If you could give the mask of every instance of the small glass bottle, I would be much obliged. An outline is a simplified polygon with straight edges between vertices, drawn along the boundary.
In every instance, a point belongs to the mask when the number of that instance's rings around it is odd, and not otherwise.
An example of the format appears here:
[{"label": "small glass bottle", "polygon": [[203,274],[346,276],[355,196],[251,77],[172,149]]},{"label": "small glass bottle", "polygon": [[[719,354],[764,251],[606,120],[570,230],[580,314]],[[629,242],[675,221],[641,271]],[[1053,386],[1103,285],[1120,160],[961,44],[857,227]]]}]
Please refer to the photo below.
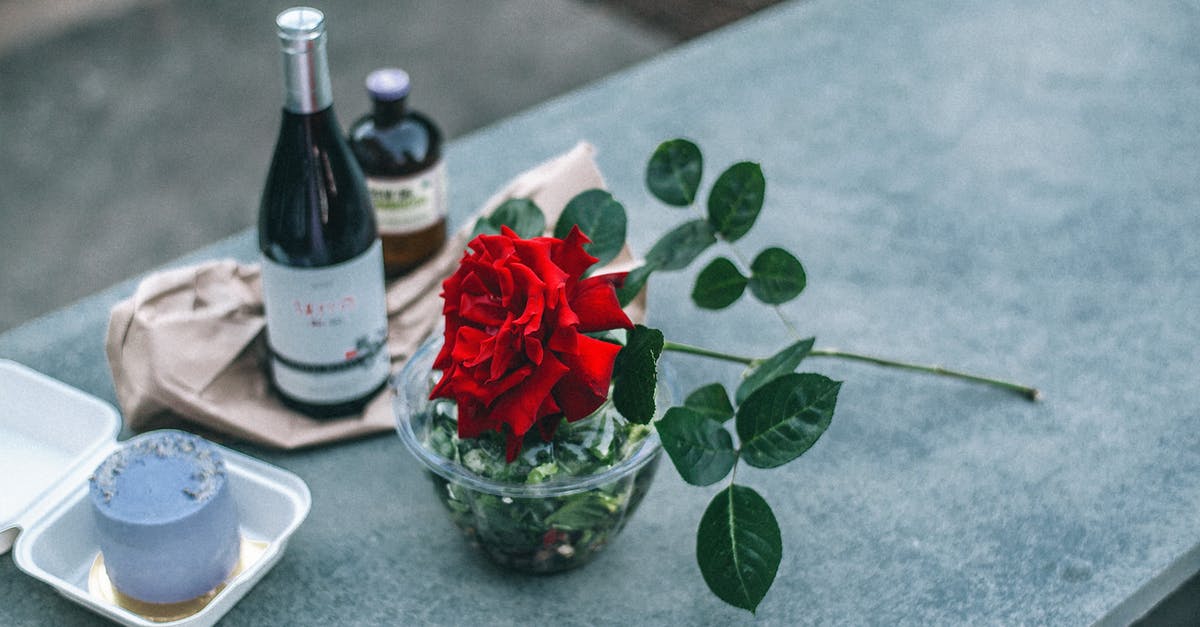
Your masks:
[{"label": "small glass bottle", "polygon": [[447,205],[445,168],[442,159],[442,134],[434,122],[425,115],[407,108],[410,81],[407,73],[400,69],[384,68],[373,72],[366,78],[366,86],[373,103],[373,110],[353,124],[349,133],[352,150],[366,176],[383,245],[385,272],[389,279],[401,275],[434,255],[445,242]]}]

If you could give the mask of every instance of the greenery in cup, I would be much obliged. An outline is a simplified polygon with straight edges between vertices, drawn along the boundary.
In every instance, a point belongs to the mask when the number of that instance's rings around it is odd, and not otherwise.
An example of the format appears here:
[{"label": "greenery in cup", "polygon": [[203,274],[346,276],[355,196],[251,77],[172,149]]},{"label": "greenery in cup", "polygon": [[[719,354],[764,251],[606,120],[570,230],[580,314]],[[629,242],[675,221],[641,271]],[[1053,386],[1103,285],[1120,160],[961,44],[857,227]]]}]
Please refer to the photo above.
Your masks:
[{"label": "greenery in cup", "polygon": [[[717,256],[698,272],[690,298],[698,308],[720,311],[748,294],[772,308],[795,340],[771,356],[749,357],[666,340],[660,331],[640,325],[629,331],[613,368],[611,402],[624,417],[635,423],[649,424],[654,416],[657,361],[665,350],[742,364],[746,369],[732,397],[721,383],[702,385],[653,423],[674,466],[687,483],[703,487],[728,479],[728,485],[712,498],[698,525],[696,550],[699,569],[710,590],[728,604],[754,612],[770,588],[782,558],[782,540],[778,523],[768,503],[755,489],[735,482],[738,462],[762,469],[782,466],[806,453],[830,426],[841,384],[820,374],[795,371],[810,357],[838,358],[956,378],[1006,389],[1036,401],[1041,395],[1035,388],[939,367],[909,363],[832,349],[816,348],[814,338],[801,336],[779,306],[801,295],[808,281],[802,264],[794,254],[778,246],[766,247],[749,260],[734,244],[753,228],[764,204],[766,181],[758,163],[737,162],[720,173],[710,189],[703,209],[696,207],[703,171],[701,149],[684,138],[663,142],[651,156],[644,175],[647,188],[658,200],[675,209],[693,209],[697,213],[663,235],[646,253],[644,264],[629,272],[617,293],[622,306],[631,302],[654,273],[683,270],[712,246],[722,243],[730,256]],[[560,239],[576,225],[593,240],[584,248],[603,264],[615,257],[625,243],[627,220],[624,208],[605,190],[584,191],[568,203],[553,232]],[[505,224],[523,238],[540,236],[546,223],[542,212],[528,199],[509,201],[477,223],[476,233],[495,233]]]},{"label": "greenery in cup", "polygon": [[[492,494],[434,476],[439,495],[455,523],[496,560],[507,567],[538,574],[567,569],[589,560],[623,526],[631,510],[639,504],[653,476],[656,464],[652,461],[636,471],[581,492],[551,497],[508,497]],[[543,484],[566,476],[581,477],[599,475],[635,455],[650,433],[650,426],[627,422],[608,402],[586,419],[561,425],[550,442],[542,441],[537,431],[529,433],[519,456],[511,463],[506,462],[506,439],[498,432],[487,432],[476,438],[460,438],[457,431],[457,410],[455,402],[439,398],[427,406],[429,425],[422,442],[430,450],[481,477],[518,486]]]},{"label": "greenery in cup", "polygon": [[424,442],[426,447],[481,477],[511,484],[537,485],[563,476],[582,477],[600,474],[632,456],[650,432],[649,425],[628,422],[618,413],[611,403],[607,403],[586,419],[562,425],[550,442],[543,441],[537,433],[527,434],[521,453],[512,463],[507,463],[504,437],[499,432],[487,432],[476,438],[459,438],[457,430],[456,408],[454,402],[446,399],[438,399],[430,403],[431,426]]}]

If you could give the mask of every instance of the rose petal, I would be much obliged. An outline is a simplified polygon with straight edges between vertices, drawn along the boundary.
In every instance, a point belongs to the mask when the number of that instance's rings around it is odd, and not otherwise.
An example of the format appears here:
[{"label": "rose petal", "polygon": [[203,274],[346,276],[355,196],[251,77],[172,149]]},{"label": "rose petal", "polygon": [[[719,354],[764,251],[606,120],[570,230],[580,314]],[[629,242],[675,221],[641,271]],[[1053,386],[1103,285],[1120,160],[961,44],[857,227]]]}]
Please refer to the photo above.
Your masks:
[{"label": "rose petal", "polygon": [[549,442],[552,440],[555,433],[563,418],[561,413],[547,416],[537,423],[539,434],[544,442]]},{"label": "rose petal", "polygon": [[515,240],[513,243],[515,251],[523,263],[532,268],[547,285],[554,286],[565,283],[569,277],[569,273],[555,263],[551,257],[551,253],[555,239],[540,237],[526,240]]},{"label": "rose petal", "polygon": [[458,433],[460,438],[474,438],[486,432],[495,430],[500,427],[500,423],[491,419],[486,406],[470,399],[457,400],[458,406]]},{"label": "rose petal", "polygon": [[560,324],[554,331],[545,343],[550,350],[556,353],[575,353],[577,350],[577,341],[580,335],[575,327]]},{"label": "rose petal", "polygon": [[514,264],[510,266],[512,274],[515,292],[523,297],[515,296],[510,307],[519,315],[514,323],[525,327],[524,334],[528,335],[540,329],[544,312],[547,307],[546,298],[546,285],[532,269],[522,264]]},{"label": "rose petal", "polygon": [[607,397],[615,358],[621,347],[611,343],[580,335],[577,340],[578,350],[576,354],[564,354],[560,356],[569,369],[553,390],[553,395],[568,419],[573,421],[591,414],[602,404]]},{"label": "rose petal", "polygon": [[547,395],[538,410],[539,421],[547,418],[547,417],[562,413],[561,409],[556,402],[552,395]]},{"label": "rose petal", "polygon": [[[513,243],[513,239],[503,234],[503,230],[508,227],[502,227],[502,235],[487,235],[481,234],[472,242],[471,247],[481,253],[491,261],[496,262],[500,261],[513,254],[514,248]],[[479,248],[476,248],[475,243],[479,243]]]},{"label": "rose petal", "polygon": [[453,362],[451,357],[454,346],[454,337],[456,336],[458,325],[448,320],[444,334],[444,339],[442,347],[439,352],[434,361],[433,366],[436,369],[445,371],[450,368]]},{"label": "rose petal", "polygon": [[626,273],[615,273],[591,277],[580,281],[570,300],[570,307],[578,317],[578,331],[583,332],[591,332],[619,328],[632,329],[634,325],[621,308],[614,289],[614,284],[618,281],[623,281]]},{"label": "rose petal", "polygon": [[524,382],[533,371],[533,366],[526,365],[507,373],[499,380],[490,380],[486,371],[479,369],[470,370],[456,366],[446,373],[431,392],[430,398],[450,398],[460,403],[465,398],[487,406],[492,404],[498,397]]},{"label": "rose petal", "polygon": [[510,371],[523,364],[517,362],[517,358],[525,356],[522,350],[523,340],[518,326],[513,324],[509,313],[509,319],[505,321],[494,337],[493,344],[493,354],[489,366],[489,381],[496,381],[505,373]]},{"label": "rose petal", "polygon": [[482,327],[497,327],[505,321],[506,310],[498,305],[491,296],[479,296],[463,293],[460,298],[458,309],[460,318],[464,321]]},{"label": "rose petal", "polygon": [[523,346],[525,354],[529,361],[535,364],[540,364],[543,358],[544,350],[540,338],[535,337],[524,340]]},{"label": "rose petal", "polygon": [[451,357],[457,363],[465,364],[469,361],[479,359],[482,342],[490,336],[486,333],[473,327],[461,326],[457,332]]},{"label": "rose petal", "polygon": [[578,229],[578,225],[574,225],[568,235],[555,246],[552,252],[552,259],[555,264],[573,278],[578,279],[594,264],[599,260],[592,256],[585,251],[583,245],[592,241]]},{"label": "rose petal", "polygon": [[532,365],[526,364],[505,374],[499,379],[482,382],[479,398],[490,405],[498,397],[524,382],[536,368]]},{"label": "rose petal", "polygon": [[516,291],[512,274],[510,269],[506,267],[495,267],[494,269],[498,285],[498,291],[495,293],[499,295],[500,306],[511,311],[513,299]]},{"label": "rose petal", "polygon": [[515,435],[522,436],[529,430],[537,419],[537,411],[556,384],[568,372],[568,367],[552,355],[546,354],[542,362],[519,387],[513,389],[498,397],[491,406],[493,417],[511,427]]},{"label": "rose petal", "polygon": [[557,323],[559,327],[576,327],[579,322],[579,318],[577,314],[570,304],[567,295],[565,287],[558,291],[558,295],[556,299],[559,303],[557,310]]},{"label": "rose petal", "polygon": [[512,463],[517,457],[523,444],[523,436],[516,436],[506,424],[502,430],[506,435],[506,463]]},{"label": "rose petal", "polygon": [[443,371],[443,375],[434,386],[429,395],[430,400],[438,398],[453,398],[453,387],[454,383],[460,376],[454,372],[452,367]]},{"label": "rose petal", "polygon": [[[478,298],[490,298],[499,301],[499,287],[495,271],[489,266],[482,266],[463,277],[459,283],[457,293]],[[484,278],[485,274],[489,279],[491,286]]]}]

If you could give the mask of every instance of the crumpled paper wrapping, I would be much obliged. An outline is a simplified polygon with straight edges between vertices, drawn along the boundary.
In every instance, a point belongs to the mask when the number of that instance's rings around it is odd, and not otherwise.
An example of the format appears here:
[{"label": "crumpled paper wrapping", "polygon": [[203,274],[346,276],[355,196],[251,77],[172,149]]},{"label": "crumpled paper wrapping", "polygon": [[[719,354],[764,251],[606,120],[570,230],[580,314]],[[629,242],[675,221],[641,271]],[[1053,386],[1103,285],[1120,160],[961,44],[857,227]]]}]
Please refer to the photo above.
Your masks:
[{"label": "crumpled paper wrapping", "polygon": [[[358,437],[394,428],[390,386],[374,398],[360,415],[331,420],[314,420],[283,405],[271,390],[265,369],[266,354],[259,265],[220,260],[154,273],[143,280],[132,297],[117,304],[112,310],[106,340],[106,351],[126,425],[136,431],[177,426],[284,449],[299,448]],[[436,256],[409,274],[388,284],[389,348],[395,374],[420,345],[439,326],[442,304],[440,283],[456,269],[473,226],[473,220],[452,236]],[[518,176],[486,202],[480,213],[486,215],[510,198],[530,198],[546,213],[548,225],[553,225],[566,203],[579,192],[605,186],[589,145],[581,142],[569,151]],[[628,247],[604,271],[628,270],[635,262]],[[644,320],[644,294],[626,309],[633,320]]]}]

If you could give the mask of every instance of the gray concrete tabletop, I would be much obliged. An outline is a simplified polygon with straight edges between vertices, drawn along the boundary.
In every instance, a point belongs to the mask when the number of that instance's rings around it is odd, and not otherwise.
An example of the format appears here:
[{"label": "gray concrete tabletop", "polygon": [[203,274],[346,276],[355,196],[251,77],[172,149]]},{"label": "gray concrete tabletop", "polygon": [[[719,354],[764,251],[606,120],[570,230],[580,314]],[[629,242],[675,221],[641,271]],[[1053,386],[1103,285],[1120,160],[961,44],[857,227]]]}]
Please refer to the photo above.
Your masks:
[{"label": "gray concrete tabletop", "polygon": [[[809,287],[783,311],[823,345],[1001,375],[1040,386],[1046,399],[1035,405],[1007,393],[944,379],[816,359],[805,367],[845,381],[831,428],[808,454],[778,470],[738,473],[771,503],[782,528],[785,558],[756,617],[723,604],[706,591],[694,560],[695,527],[714,488],[690,488],[665,466],[640,512],[601,558],[579,570],[550,577],[515,576],[489,566],[454,530],[417,465],[393,435],[292,453],[238,447],[300,475],[311,486],[314,507],[278,565],[226,617],[229,624],[863,624],[1120,624],[1136,618],[1200,567],[1200,379],[1200,211],[1200,12],[1195,3],[1052,0],[870,2],[821,0],[781,6],[452,143],[453,218],[460,222],[511,175],[584,139],[594,143],[610,188],[631,208],[631,242],[643,252],[664,229],[690,216],[655,204],[641,185],[646,156],[663,138],[690,136],[706,153],[706,185],[727,165],[746,158],[763,164],[768,196],[760,222],[737,246],[748,256],[771,244],[795,249],[806,266]],[[132,280],[0,336],[0,357],[14,359],[110,401],[114,398],[101,345],[109,306],[134,288]],[[655,276],[650,316],[670,339],[750,354],[767,355],[790,338],[771,310],[746,302],[714,314],[688,305],[691,272]],[[0,559],[0,624],[87,623],[94,617]],[[713,379],[736,384],[738,369],[681,356],[671,359],[684,390]],[[246,232],[178,262],[221,256],[254,260],[253,236]]]}]

